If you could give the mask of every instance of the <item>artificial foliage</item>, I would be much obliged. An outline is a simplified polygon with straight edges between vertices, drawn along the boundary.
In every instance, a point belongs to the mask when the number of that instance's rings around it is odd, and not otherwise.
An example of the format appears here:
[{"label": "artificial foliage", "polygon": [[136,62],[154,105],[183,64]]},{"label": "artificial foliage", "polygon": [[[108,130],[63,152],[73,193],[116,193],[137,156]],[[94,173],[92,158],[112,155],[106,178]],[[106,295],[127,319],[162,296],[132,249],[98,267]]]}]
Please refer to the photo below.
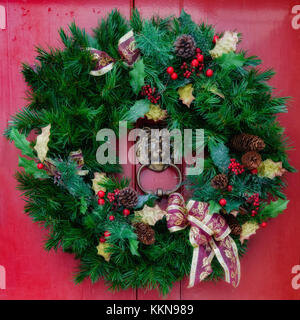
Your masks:
[{"label": "artificial foliage", "polygon": [[[26,201],[25,212],[50,232],[45,245],[46,250],[59,249],[74,255],[81,262],[74,279],[77,284],[88,277],[93,283],[103,278],[111,289],[156,288],[163,294],[168,293],[174,283],[189,274],[193,249],[189,241],[189,229],[170,234],[163,214],[155,205],[156,197],[149,195],[137,195],[126,178],[116,178],[115,174],[123,171],[120,164],[98,164],[95,153],[101,143],[95,139],[100,128],[109,128],[118,133],[119,120],[127,120],[131,129],[140,118],[166,121],[169,129],[204,129],[205,147],[204,171],[201,175],[187,177],[186,186],[192,190],[192,199],[209,203],[209,212],[227,215],[234,231],[232,235],[240,256],[245,253],[248,239],[254,235],[263,223],[283,212],[288,203],[282,190],[285,185],[282,175],[287,171],[294,171],[287,159],[288,142],[276,117],[278,113],[287,112],[286,104],[287,98],[274,95],[268,81],[274,74],[273,70],[261,70],[261,60],[239,49],[240,34],[227,31],[217,37],[213,27],[205,23],[196,24],[184,10],[179,17],[142,19],[138,11],[134,11],[129,22],[117,11],[112,11],[106,19],[102,19],[91,35],[72,22],[68,32],[61,29],[59,33],[64,48],[37,48],[36,65],[23,64],[23,75],[28,86],[27,96],[28,104],[11,118],[5,134],[21,151],[19,166],[25,168],[15,174]],[[139,58],[131,65],[124,60],[125,55],[120,53],[119,40],[132,29]],[[218,281],[225,273],[215,257],[211,263],[213,272],[205,279]],[[92,72],[101,68],[99,61],[105,56],[110,64],[109,71],[99,76]],[[154,206],[157,217],[146,217]],[[28,137],[32,131],[38,136],[30,141]]]}]

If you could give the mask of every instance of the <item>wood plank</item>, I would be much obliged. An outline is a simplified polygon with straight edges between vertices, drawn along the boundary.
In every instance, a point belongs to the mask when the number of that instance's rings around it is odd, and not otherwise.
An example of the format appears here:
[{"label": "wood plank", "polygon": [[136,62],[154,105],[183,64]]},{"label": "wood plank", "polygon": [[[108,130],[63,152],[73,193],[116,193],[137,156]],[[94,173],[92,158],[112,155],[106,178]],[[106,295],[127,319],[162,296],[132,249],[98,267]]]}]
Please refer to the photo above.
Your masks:
[{"label": "wood plank", "polygon": [[[181,10],[181,0],[173,1],[174,0],[159,1],[155,0],[151,1],[147,0],[135,0],[135,7],[139,10],[142,17],[145,18],[150,18],[154,14],[158,14],[163,17],[174,14],[179,14]],[[173,181],[175,177],[171,171],[167,171],[162,174],[154,174],[148,171],[143,174],[145,175],[143,180],[149,187],[153,186],[161,186],[168,187],[177,183]],[[168,296],[164,297],[160,296],[157,291],[153,290],[152,291],[138,290],[137,296],[138,300],[152,300],[159,299],[180,300],[180,293],[181,283],[177,282]],[[162,208],[166,206],[166,200],[163,200],[161,204]]]},{"label": "wood plank", "polygon": [[[3,169],[0,173],[3,188],[0,194],[0,232],[1,236],[0,247],[0,264],[6,268],[7,276],[7,290],[0,290],[0,299],[98,299],[105,300],[136,299],[136,290],[129,290],[114,294],[108,291],[102,280],[93,286],[88,279],[83,284],[75,286],[72,280],[72,274],[78,265],[72,256],[60,251],[47,253],[42,247],[47,232],[35,224],[22,213],[24,204],[15,188],[16,184],[13,174],[17,167],[17,152],[14,146],[0,136],[0,164]],[[0,91],[1,95],[0,126],[2,133],[10,116],[26,104],[24,100],[26,86],[20,74],[21,62],[33,63],[35,55],[34,46],[39,44],[47,48],[47,45],[55,46],[59,45],[57,28],[65,27],[74,20],[88,31],[97,25],[98,20],[109,12],[114,7],[118,7],[125,16],[129,17],[131,1],[114,0],[112,4],[105,1],[93,0],[85,2],[78,0],[67,0],[62,2],[57,0],[47,1],[30,0],[25,2],[20,0],[6,2],[7,16],[7,30],[0,30],[0,76],[1,82]]]},{"label": "wood plank", "polygon": [[[271,83],[276,89],[275,93],[281,95],[292,96],[294,100],[289,103],[291,107],[288,114],[279,116],[281,124],[286,127],[286,133],[290,136],[296,150],[300,148],[300,128],[295,119],[299,118],[300,111],[295,107],[300,98],[298,83],[300,67],[298,62],[300,58],[300,47],[299,43],[300,31],[293,30],[291,26],[291,16],[292,1],[279,2],[269,1],[243,1],[235,0],[228,2],[217,0],[204,1],[184,0],[184,8],[196,20],[202,20],[215,25],[217,31],[236,30],[242,33],[243,40],[239,47],[248,50],[249,55],[258,55],[263,61],[263,69],[274,67],[277,73]],[[287,174],[287,181],[289,185],[286,192],[290,202],[285,214],[269,222],[267,228],[258,231],[256,236],[251,239],[247,254],[241,261],[242,280],[239,287],[234,289],[224,282],[215,283],[203,283],[191,289],[187,289],[185,283],[182,287],[182,299],[300,299],[300,291],[294,290],[291,285],[292,274],[291,270],[294,265],[299,264],[300,243],[297,236],[300,231],[300,217],[298,213],[300,201],[297,191],[299,187],[299,176],[295,174]],[[300,159],[295,152],[290,152],[291,163],[297,168],[300,164]]]}]

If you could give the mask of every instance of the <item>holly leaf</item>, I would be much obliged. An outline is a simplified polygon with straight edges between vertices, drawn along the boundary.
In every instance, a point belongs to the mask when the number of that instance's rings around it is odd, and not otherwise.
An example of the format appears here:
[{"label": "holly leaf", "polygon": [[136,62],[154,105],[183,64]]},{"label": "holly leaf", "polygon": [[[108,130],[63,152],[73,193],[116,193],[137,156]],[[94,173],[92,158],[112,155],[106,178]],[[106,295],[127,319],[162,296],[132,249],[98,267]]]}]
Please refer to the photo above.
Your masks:
[{"label": "holly leaf", "polygon": [[134,209],[135,210],[143,208],[146,204],[151,207],[152,206],[154,205],[154,201],[159,198],[158,197],[152,194],[147,194],[143,195],[139,195],[138,198],[138,202]]},{"label": "holly leaf", "polygon": [[270,204],[266,205],[260,213],[260,215],[259,215],[262,220],[266,220],[268,218],[275,218],[287,208],[288,200],[278,199],[278,200],[270,202]]},{"label": "holly leaf", "polygon": [[18,165],[21,167],[23,167],[26,173],[31,174],[36,178],[49,178],[48,174],[44,170],[38,169],[34,160],[29,160],[25,158],[21,157],[19,157],[19,161]]},{"label": "holly leaf", "polygon": [[224,69],[228,69],[242,67],[244,64],[246,60],[243,54],[241,53],[237,54],[233,52],[229,52],[231,53],[225,53],[220,57],[216,59],[216,60],[220,66]]},{"label": "holly leaf", "polygon": [[237,209],[241,206],[242,202],[238,200],[232,200],[228,199],[226,204],[224,208],[225,208],[225,210],[229,213],[233,210],[239,210]]},{"label": "holly leaf", "polygon": [[195,98],[192,93],[193,93],[193,88],[192,84],[188,84],[183,87],[180,87],[178,90],[179,98],[180,96],[179,100],[181,100],[183,104],[185,104],[189,109],[191,104]]},{"label": "holly leaf", "polygon": [[36,140],[36,144],[34,148],[36,150],[38,157],[42,163],[45,159],[49,148],[48,147],[48,143],[50,139],[50,136],[51,124],[50,124],[40,130],[42,130],[41,134],[38,135]]},{"label": "holly leaf", "polygon": [[209,214],[211,215],[215,213],[219,213],[220,209],[222,208],[220,204],[212,200],[210,200],[209,203]]},{"label": "holly leaf", "polygon": [[228,167],[230,163],[229,149],[228,149],[223,142],[219,143],[209,142],[208,145],[211,157],[213,162],[221,172],[227,173],[228,171]]},{"label": "holly leaf", "polygon": [[138,249],[139,241],[135,239],[129,239],[129,247],[132,254],[133,255],[139,256]]},{"label": "holly leaf", "polygon": [[140,118],[143,118],[148,111],[149,113],[150,105],[150,101],[148,100],[139,100],[135,102],[135,103],[126,113],[123,117],[122,120],[123,120],[134,123],[135,122]]},{"label": "holly leaf", "polygon": [[33,150],[30,146],[30,142],[27,140],[25,135],[20,133],[15,127],[12,127],[10,133],[9,138],[14,141],[16,148],[20,149],[23,155],[25,155],[34,158],[35,156],[35,154]]},{"label": "holly leaf", "polygon": [[145,82],[144,81],[146,75],[144,70],[144,66],[143,59],[141,59],[135,63],[132,70],[129,72],[130,78],[130,84],[132,88],[134,93],[137,94],[139,93],[141,89]]}]

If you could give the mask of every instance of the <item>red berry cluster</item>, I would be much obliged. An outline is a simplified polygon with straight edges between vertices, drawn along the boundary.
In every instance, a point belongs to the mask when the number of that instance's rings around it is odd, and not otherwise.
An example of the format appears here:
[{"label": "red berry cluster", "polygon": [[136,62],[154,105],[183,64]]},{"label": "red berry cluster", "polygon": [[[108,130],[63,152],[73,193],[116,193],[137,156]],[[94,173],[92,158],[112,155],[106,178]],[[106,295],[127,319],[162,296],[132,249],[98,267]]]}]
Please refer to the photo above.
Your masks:
[{"label": "red berry cluster", "polygon": [[170,76],[172,80],[176,80],[178,78],[178,74],[173,70],[175,69],[171,66],[169,66],[166,71],[167,71],[167,72]]},{"label": "red berry cluster", "polygon": [[[204,56],[203,56],[200,48],[196,48],[196,55],[190,63],[189,66],[187,62],[183,62],[183,63],[180,68],[183,70],[183,75],[185,78],[189,78],[195,71],[197,76],[200,76],[200,73],[203,71],[204,67]],[[173,67],[169,66],[166,71],[169,75],[170,75],[171,79],[175,80],[178,78],[178,74],[175,72]],[[205,73],[207,77],[209,77],[213,76],[213,70],[211,69],[207,69]]]},{"label": "red berry cluster", "polygon": [[[203,70],[204,66],[204,57],[201,53],[201,49],[197,47],[196,52],[196,56],[191,62],[189,66],[186,62],[183,62],[183,63],[180,68],[183,70],[185,70],[183,74],[183,75],[185,78],[189,78],[192,74],[193,73],[197,71],[201,72]],[[199,73],[195,74],[198,76],[201,74]]]},{"label": "red berry cluster", "polygon": [[103,205],[105,204],[104,195],[105,197],[105,192],[103,190],[99,190],[97,194],[99,198],[98,200],[98,204],[102,206]]},{"label": "red berry cluster", "polygon": [[155,86],[153,89],[150,85],[146,85],[142,87],[141,95],[146,97],[151,103],[156,104],[157,104],[161,97],[158,92],[157,93]]},{"label": "red berry cluster", "polygon": [[111,192],[110,191],[107,195],[107,200],[108,198],[109,202],[113,202],[115,199],[115,193]]},{"label": "red berry cluster", "polygon": [[230,163],[228,167],[229,170],[236,175],[242,174],[244,171],[244,166],[240,164],[240,163],[235,160],[237,159],[230,159]]},{"label": "red berry cluster", "polygon": [[111,233],[109,231],[105,231],[103,235],[103,236],[100,237],[99,241],[102,243],[106,242],[106,238],[110,237]]},{"label": "red berry cluster", "polygon": [[252,195],[247,199],[247,202],[252,204],[254,208],[253,209],[251,212],[252,217],[253,216],[257,215],[259,208],[260,203],[259,200],[259,195],[260,194],[256,193]]}]

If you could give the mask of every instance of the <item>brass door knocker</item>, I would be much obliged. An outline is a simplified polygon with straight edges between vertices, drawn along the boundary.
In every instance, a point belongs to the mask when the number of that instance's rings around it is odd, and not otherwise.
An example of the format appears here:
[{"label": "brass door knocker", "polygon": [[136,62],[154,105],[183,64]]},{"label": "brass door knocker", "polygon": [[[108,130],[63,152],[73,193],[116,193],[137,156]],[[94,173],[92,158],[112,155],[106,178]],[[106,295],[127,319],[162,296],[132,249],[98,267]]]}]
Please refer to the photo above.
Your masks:
[{"label": "brass door knocker", "polygon": [[[138,158],[140,163],[142,164],[137,173],[137,183],[140,189],[145,193],[155,194],[159,197],[167,196],[179,189],[182,183],[182,174],[179,168],[173,162],[172,164],[173,159],[170,155],[168,163],[163,163],[164,156],[164,152],[167,152],[162,147],[162,138],[161,134],[156,137],[151,136],[151,130],[148,126],[142,129],[147,133],[137,142],[137,150],[136,154]],[[170,167],[173,167],[176,171],[178,175],[179,180],[175,187],[170,190],[163,190],[162,188],[158,188],[156,191],[152,190],[147,190],[142,186],[141,181],[141,172],[146,168],[156,172],[161,172],[165,170]],[[169,153],[172,154],[172,143],[170,143],[169,149]],[[143,152],[145,148],[146,148],[147,152]],[[150,159],[155,161],[151,163]]]}]

